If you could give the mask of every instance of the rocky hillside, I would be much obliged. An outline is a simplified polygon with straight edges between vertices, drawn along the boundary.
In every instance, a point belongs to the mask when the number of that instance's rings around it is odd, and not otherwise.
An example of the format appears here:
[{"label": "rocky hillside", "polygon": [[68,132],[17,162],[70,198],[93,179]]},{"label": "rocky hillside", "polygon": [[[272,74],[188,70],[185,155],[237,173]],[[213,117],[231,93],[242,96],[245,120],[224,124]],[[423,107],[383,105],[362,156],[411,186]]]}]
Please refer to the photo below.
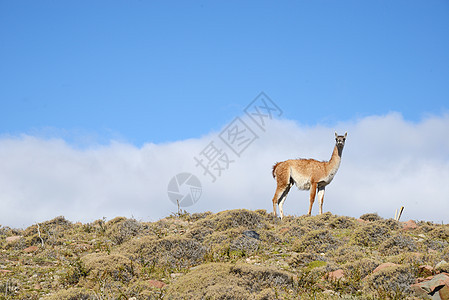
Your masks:
[{"label": "rocky hillside", "polygon": [[400,222],[380,218],[377,214],[366,214],[357,219],[327,213],[320,216],[287,217],[280,221],[264,210],[250,211],[241,209],[215,213],[179,213],[155,222],[145,222],[119,217],[109,221],[101,220],[86,224],[72,223],[61,217],[20,230],[0,226],[0,299],[274,299],[413,299],[430,294],[445,300],[444,293],[449,291],[449,249],[449,226],[425,222]]}]

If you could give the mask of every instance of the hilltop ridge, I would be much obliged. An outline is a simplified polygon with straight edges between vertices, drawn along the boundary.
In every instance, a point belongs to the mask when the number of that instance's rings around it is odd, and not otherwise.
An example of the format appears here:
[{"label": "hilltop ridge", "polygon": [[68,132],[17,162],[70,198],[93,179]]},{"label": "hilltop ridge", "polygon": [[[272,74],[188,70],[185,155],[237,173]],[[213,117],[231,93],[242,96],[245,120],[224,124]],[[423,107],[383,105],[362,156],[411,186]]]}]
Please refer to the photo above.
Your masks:
[{"label": "hilltop ridge", "polygon": [[344,297],[352,299],[415,299],[420,289],[412,286],[418,279],[449,271],[449,226],[423,221],[400,222],[390,219],[384,219],[373,213],[365,214],[358,219],[326,213],[318,216],[286,216],[282,221],[263,210],[254,211],[239,209],[213,213],[194,213],[180,212],[154,222],[146,222],[120,217],[107,221],[103,219],[84,224],[71,222],[62,217],[34,225],[22,230],[0,227],[0,299],[217,299],[299,299],[338,299]]}]

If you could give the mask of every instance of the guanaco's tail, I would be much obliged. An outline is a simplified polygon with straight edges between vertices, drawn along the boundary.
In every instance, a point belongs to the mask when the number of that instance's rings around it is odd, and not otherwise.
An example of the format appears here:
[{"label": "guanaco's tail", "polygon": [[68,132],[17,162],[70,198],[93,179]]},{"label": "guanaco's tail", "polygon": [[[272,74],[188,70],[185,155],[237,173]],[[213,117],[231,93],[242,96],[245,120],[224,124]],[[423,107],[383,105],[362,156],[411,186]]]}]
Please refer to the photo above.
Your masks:
[{"label": "guanaco's tail", "polygon": [[275,170],[280,163],[281,162],[277,162],[274,166],[273,164],[272,173],[273,178],[275,178]]}]

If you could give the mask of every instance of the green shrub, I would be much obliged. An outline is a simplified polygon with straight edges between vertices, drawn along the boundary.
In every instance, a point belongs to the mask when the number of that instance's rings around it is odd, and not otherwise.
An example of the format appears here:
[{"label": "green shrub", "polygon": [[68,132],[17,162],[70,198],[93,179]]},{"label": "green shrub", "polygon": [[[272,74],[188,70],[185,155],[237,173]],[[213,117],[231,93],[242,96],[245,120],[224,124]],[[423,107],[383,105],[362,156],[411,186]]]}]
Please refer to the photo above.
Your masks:
[{"label": "green shrub", "polygon": [[367,277],[364,283],[365,290],[373,293],[376,298],[383,299],[404,299],[410,292],[410,285],[414,283],[415,279],[413,273],[409,267],[405,266],[393,266],[384,269],[372,274]]},{"label": "green shrub", "polygon": [[57,292],[53,294],[46,296],[41,299],[46,300],[97,300],[98,298],[93,291],[81,288],[70,288],[66,290],[60,290]]},{"label": "green shrub", "polygon": [[206,248],[196,241],[196,240],[178,236],[171,236],[160,239],[151,236],[149,237],[135,238],[126,243],[124,243],[120,249],[120,251],[128,254],[135,260],[144,266],[150,265],[167,266],[171,268],[186,268],[201,263],[206,253]]},{"label": "green shrub", "polygon": [[373,222],[374,221],[382,220],[382,218],[376,213],[368,213],[366,214],[362,214],[364,215],[360,216],[360,219],[367,221]]},{"label": "green shrub", "polygon": [[246,229],[253,230],[263,227],[266,227],[263,217],[258,213],[244,209],[240,209],[236,210],[233,210],[221,212],[212,217],[216,225],[216,230],[222,231],[227,230],[231,228],[236,228],[241,227]]},{"label": "green shrub", "polygon": [[429,236],[432,238],[437,239],[444,240],[449,242],[449,227],[447,226],[440,226],[438,227],[433,229],[429,232]]},{"label": "green shrub", "polygon": [[397,221],[393,219],[381,219],[373,222],[376,224],[377,224],[385,226],[391,230],[397,230],[401,228],[400,223]]},{"label": "green shrub", "polygon": [[329,227],[333,229],[335,228],[338,229],[350,229],[355,227],[354,221],[351,219],[352,218],[339,216],[335,218],[329,223]]},{"label": "green shrub", "polygon": [[321,253],[325,253],[330,250],[337,248],[340,242],[337,238],[335,238],[328,230],[322,229],[320,230],[315,230],[307,233],[293,244],[292,250],[296,252],[306,252]]},{"label": "green shrub", "polygon": [[203,242],[206,238],[207,236],[211,235],[214,231],[211,229],[207,227],[197,226],[193,226],[192,228],[188,230],[186,236],[190,238],[192,238],[198,241],[199,242]]},{"label": "green shrub", "polygon": [[241,251],[244,255],[251,254],[255,252],[259,249],[260,245],[261,242],[258,240],[250,237],[244,236],[240,236],[232,241],[230,245],[230,251]]},{"label": "green shrub", "polygon": [[126,282],[130,282],[135,275],[134,265],[132,261],[128,258],[120,254],[113,254],[93,253],[85,256],[81,259],[87,273],[89,279],[95,280],[99,278],[109,277],[116,281]]},{"label": "green shrub", "polygon": [[402,235],[401,234],[389,238],[380,244],[379,248],[379,252],[384,255],[396,255],[403,252],[408,252],[417,251],[417,247],[413,239],[408,236]]},{"label": "green shrub", "polygon": [[368,224],[357,228],[353,233],[351,239],[353,244],[367,247],[371,247],[376,245],[380,242],[389,237],[389,229],[385,225],[381,225],[373,223]]},{"label": "green shrub", "polygon": [[381,262],[377,260],[370,258],[363,258],[361,259],[352,261],[347,263],[343,265],[343,270],[346,275],[350,280],[354,281],[360,280],[371,274],[374,269],[381,264]]},{"label": "green shrub", "polygon": [[323,260],[324,262],[324,258],[320,255],[315,254],[313,253],[303,252],[301,253],[295,253],[290,257],[289,264],[294,267],[303,267],[314,261]]},{"label": "green shrub", "polygon": [[[271,267],[266,267],[243,264],[215,263],[209,263],[196,268],[187,274],[181,277],[167,288],[167,297],[170,299],[259,299],[265,295],[269,295],[269,299],[275,299],[273,289],[282,287],[293,288],[293,280],[291,274]],[[279,291],[279,297],[285,296],[284,291]]]},{"label": "green shrub", "polygon": [[344,263],[358,260],[362,258],[366,255],[362,247],[353,245],[342,245],[336,249],[331,251],[328,253],[331,258],[336,262],[341,264]]},{"label": "green shrub", "polygon": [[135,236],[137,236],[142,229],[142,225],[134,219],[129,219],[122,217],[117,217],[111,220],[106,223],[106,234],[115,244],[119,245]]},{"label": "green shrub", "polygon": [[38,245],[43,243],[53,245],[61,245],[65,242],[64,235],[69,232],[72,226],[71,223],[62,216],[60,216],[48,221],[30,226],[24,230],[24,236],[27,242],[27,245]]}]

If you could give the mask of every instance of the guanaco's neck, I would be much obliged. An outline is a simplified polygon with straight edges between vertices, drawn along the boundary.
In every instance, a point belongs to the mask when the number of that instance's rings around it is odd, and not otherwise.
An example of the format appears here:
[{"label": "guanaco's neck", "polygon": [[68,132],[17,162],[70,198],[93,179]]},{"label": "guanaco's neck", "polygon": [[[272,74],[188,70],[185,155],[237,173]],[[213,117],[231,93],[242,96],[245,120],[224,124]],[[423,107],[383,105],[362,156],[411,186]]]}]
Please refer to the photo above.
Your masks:
[{"label": "guanaco's neck", "polygon": [[336,168],[337,170],[339,166],[341,161],[341,158],[343,147],[339,147],[336,145],[335,145],[331,158],[328,163],[330,168],[332,169]]}]

